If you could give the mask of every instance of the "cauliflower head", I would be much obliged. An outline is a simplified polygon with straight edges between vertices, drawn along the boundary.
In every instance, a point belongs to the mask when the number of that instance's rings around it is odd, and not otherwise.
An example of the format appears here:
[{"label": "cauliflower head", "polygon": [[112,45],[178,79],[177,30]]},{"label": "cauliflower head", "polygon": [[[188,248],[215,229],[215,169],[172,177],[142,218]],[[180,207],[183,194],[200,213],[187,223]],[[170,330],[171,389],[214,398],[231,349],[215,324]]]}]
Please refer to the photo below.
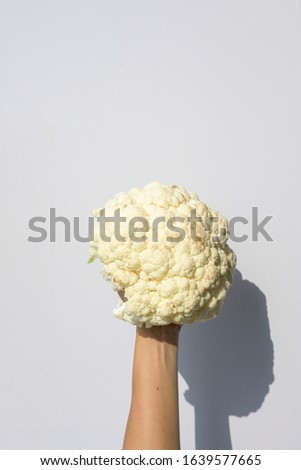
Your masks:
[{"label": "cauliflower head", "polygon": [[124,301],[120,300],[113,313],[116,317],[138,326],[151,327],[156,325],[161,326],[172,323],[179,324],[187,324],[211,319],[218,315],[227,292],[232,282],[236,264],[236,256],[227,244],[228,234],[228,223],[226,219],[199,200],[196,194],[176,185],[164,185],[154,181],[142,189],[134,188],[127,193],[120,193],[106,203],[104,208],[99,208],[91,211],[95,218],[94,233],[90,243],[90,262],[98,257],[103,264],[102,273],[106,279],[111,281],[115,290],[124,292]]}]

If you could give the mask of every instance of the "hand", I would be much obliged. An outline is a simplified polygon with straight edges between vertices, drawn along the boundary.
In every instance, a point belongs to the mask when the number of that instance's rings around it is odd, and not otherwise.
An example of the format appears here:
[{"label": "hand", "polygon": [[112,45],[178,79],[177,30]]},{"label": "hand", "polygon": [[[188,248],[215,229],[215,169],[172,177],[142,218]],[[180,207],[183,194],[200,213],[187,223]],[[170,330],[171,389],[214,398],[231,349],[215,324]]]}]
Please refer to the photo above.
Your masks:
[{"label": "hand", "polygon": [[[178,343],[179,332],[180,332],[182,325],[172,323],[167,325],[161,326],[154,326],[150,328],[141,327],[137,327],[137,334],[143,337],[149,337],[155,339],[159,341],[165,341],[172,344],[177,345]],[[117,292],[123,302],[127,302],[127,298],[126,298],[123,290]]]},{"label": "hand", "polygon": [[118,290],[118,294],[122,301],[125,302],[128,300],[125,296],[124,294],[124,290],[120,290],[119,292]]}]

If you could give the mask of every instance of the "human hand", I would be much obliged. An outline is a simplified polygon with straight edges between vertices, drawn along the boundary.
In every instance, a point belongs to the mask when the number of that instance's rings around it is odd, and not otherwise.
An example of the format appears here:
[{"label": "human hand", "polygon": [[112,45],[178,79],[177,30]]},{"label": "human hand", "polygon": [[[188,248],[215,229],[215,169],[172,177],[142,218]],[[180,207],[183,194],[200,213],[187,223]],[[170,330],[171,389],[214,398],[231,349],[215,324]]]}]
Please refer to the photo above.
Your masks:
[{"label": "human hand", "polygon": [[[182,325],[173,323],[167,325],[161,326],[152,326],[151,328],[141,327],[137,327],[137,335],[144,337],[152,338],[156,340],[161,341],[167,342],[171,344],[178,345],[179,334],[181,329]],[[118,290],[118,294],[124,303],[127,301],[123,290],[119,291]]]}]

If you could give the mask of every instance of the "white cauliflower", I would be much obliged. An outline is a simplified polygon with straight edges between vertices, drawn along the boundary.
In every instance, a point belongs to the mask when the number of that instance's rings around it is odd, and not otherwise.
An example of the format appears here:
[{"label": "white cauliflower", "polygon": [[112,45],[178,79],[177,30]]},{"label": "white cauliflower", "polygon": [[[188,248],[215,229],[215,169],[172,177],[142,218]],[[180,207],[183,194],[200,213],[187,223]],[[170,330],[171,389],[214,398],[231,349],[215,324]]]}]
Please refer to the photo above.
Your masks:
[{"label": "white cauliflower", "polygon": [[[232,282],[236,261],[236,256],[226,243],[228,238],[228,221],[217,212],[213,211],[200,201],[195,193],[188,192],[185,188],[175,185],[164,185],[154,181],[142,189],[134,188],[127,193],[120,193],[106,203],[104,209],[95,209],[92,213],[96,217],[93,238],[90,242],[90,262],[97,258],[103,262],[103,275],[111,281],[115,290],[124,292],[125,301],[121,300],[114,312],[114,316],[139,326],[151,327],[155,325],[182,324],[208,320],[218,315],[227,291]],[[118,228],[113,220],[104,222],[104,217],[113,217],[117,208],[126,220],[120,222]],[[193,223],[191,218],[194,210],[194,216],[201,218]],[[171,219],[175,217],[182,219]]]}]

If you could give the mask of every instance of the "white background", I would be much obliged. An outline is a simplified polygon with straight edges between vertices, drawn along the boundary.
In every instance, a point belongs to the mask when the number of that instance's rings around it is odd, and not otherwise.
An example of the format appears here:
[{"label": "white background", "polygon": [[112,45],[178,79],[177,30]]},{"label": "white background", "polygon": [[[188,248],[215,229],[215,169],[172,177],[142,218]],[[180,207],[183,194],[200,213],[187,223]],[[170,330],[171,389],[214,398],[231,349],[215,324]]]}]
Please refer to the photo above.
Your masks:
[{"label": "white background", "polygon": [[[0,441],[1,449],[121,449],[129,407],[134,328],[112,316],[117,296],[99,274],[100,264],[87,265],[88,243],[64,243],[63,226],[57,227],[57,242],[29,243],[28,220],[35,216],[49,217],[49,207],[55,207],[59,216],[80,217],[82,235],[87,235],[87,216],[114,194],[155,180],[183,185],[228,218],[243,216],[250,219],[252,207],[259,206],[259,218],[274,216],[267,228],[274,242],[263,239],[231,244],[238,256],[238,274],[220,317],[205,325],[185,326],[181,331],[179,373],[182,448],[287,449],[300,448],[301,434],[300,325],[300,115],[301,3],[293,0],[138,0],[77,0],[30,1],[0,0],[1,69],[0,79],[1,145],[1,319],[0,368],[1,372]],[[237,227],[237,234],[251,234],[251,225]]]}]

